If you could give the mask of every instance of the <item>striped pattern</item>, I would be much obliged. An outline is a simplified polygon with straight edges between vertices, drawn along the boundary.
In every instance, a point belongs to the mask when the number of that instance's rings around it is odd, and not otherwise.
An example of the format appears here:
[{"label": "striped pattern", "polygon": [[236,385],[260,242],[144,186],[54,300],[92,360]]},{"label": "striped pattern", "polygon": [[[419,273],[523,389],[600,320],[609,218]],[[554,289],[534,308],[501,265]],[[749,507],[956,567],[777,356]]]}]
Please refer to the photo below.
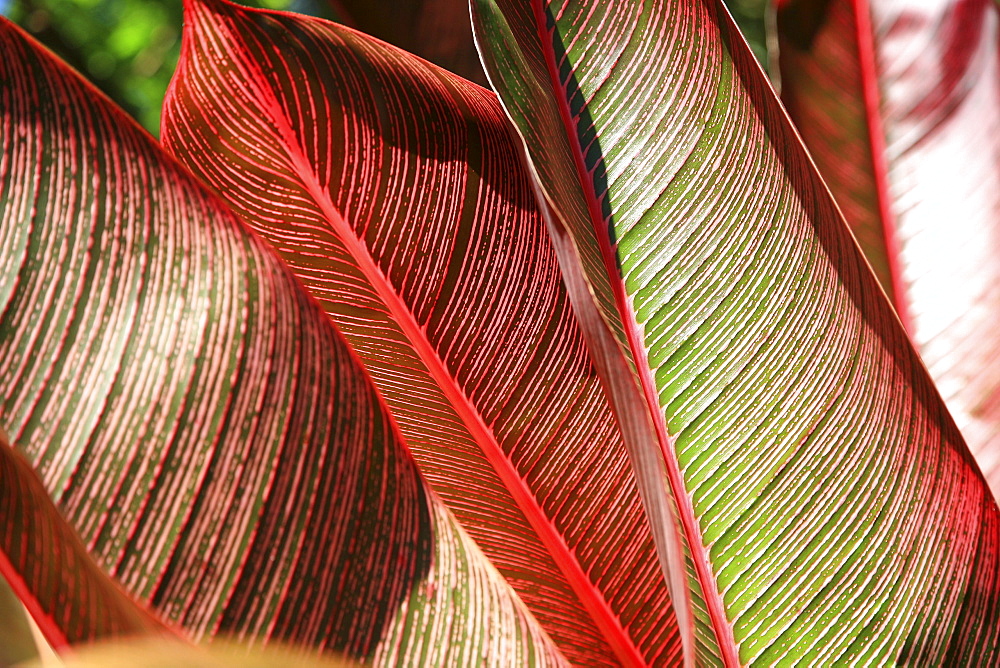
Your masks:
[{"label": "striped pattern", "polygon": [[877,188],[878,172],[885,178],[884,156],[877,163],[872,144],[872,123],[868,118],[869,106],[862,75],[861,49],[853,1],[841,2],[785,2],[778,14],[780,67],[782,101],[798,130],[887,295],[897,308],[905,309],[896,296],[894,263],[888,256],[892,221],[883,222],[882,211],[889,193]]},{"label": "striped pattern", "polygon": [[[120,111],[7,22],[0,25],[0,250],[0,422],[33,463],[95,558],[133,594],[197,639],[220,634],[285,641],[367,658],[390,656],[401,665],[432,657],[435,665],[466,666],[471,655],[479,665],[563,665],[564,660],[519,600],[422,481],[391,416],[347,343],[278,257]],[[51,616],[73,600],[99,608],[106,604],[48,562],[60,552],[34,549],[16,556],[53,577],[34,588]],[[70,641],[91,639],[94,633],[74,617],[62,629]]]},{"label": "striped pattern", "polygon": [[285,258],[339,326],[373,378],[429,482],[571,661],[586,665],[665,665],[675,660],[680,647],[664,582],[622,441],[570,307],[555,258],[502,112],[493,95],[411,56],[339,26],[306,17],[251,11],[216,1],[189,3],[182,59],[165,106],[164,141],[169,150],[219,192]]},{"label": "striped pattern", "polygon": [[[157,625],[144,609],[127,596],[96,564],[72,529],[53,504],[44,486],[29,464],[0,433],[0,573],[27,608],[54,648],[64,650],[71,640],[156,633]],[[4,643],[10,642],[10,628],[4,626]],[[37,555],[49,555],[40,560]]]},{"label": "striped pattern", "polygon": [[[1000,339],[994,333],[1000,306],[1000,118],[1000,20],[996,3],[989,0],[911,2],[830,0],[828,14],[810,18],[797,15],[799,3],[791,3],[782,20],[784,96],[795,100],[788,108],[853,229],[885,227],[886,235],[857,235],[869,258],[891,257],[899,309],[910,334],[996,496],[1000,494]],[[856,158],[867,154],[882,164],[885,178],[879,181]],[[868,115],[856,114],[861,89],[869,89],[872,101]],[[856,199],[852,193],[869,193]]]},{"label": "striped pattern", "polygon": [[579,257],[567,274],[582,270],[591,284],[574,295],[603,309],[621,333],[648,402],[665,430],[664,453],[690,551],[698,662],[705,665],[840,664],[992,665],[997,662],[1000,627],[1000,513],[945,408],[776,100],[720,3],[659,0],[607,2],[476,0],[474,22],[489,77],[526,144],[547,206],[573,236]]}]

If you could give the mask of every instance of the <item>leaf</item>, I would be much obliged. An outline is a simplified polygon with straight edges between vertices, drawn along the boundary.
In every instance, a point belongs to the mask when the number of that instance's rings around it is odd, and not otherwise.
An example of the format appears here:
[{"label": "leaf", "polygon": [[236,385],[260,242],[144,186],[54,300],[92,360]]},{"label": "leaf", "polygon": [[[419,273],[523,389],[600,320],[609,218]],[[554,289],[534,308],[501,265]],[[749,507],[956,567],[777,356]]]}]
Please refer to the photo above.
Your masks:
[{"label": "leaf", "polygon": [[[390,414],[340,334],[277,257],[210,193],[109,102],[7,22],[0,25],[0,212],[0,387],[2,424],[20,445],[92,554],[130,593],[197,639],[222,633],[332,650],[381,664],[470,665],[562,665],[564,661],[507,585],[421,479]],[[31,558],[26,565],[54,572]]]},{"label": "leaf", "polygon": [[487,82],[472,38],[468,2],[464,0],[331,0],[341,14],[350,17],[351,21],[346,23],[352,27],[402,48],[484,87]]},{"label": "leaf", "polygon": [[[895,294],[903,288],[894,274],[887,244],[897,242],[880,218],[891,214],[881,208],[887,204],[880,196],[879,190],[887,192],[882,151],[877,165],[872,152],[872,141],[884,142],[875,126],[878,121],[877,100],[868,98],[861,80],[861,62],[856,55],[859,47],[857,28],[841,24],[834,39],[824,39],[837,63],[836,70],[825,71],[810,61],[808,50],[834,2],[808,3],[785,3],[779,13],[781,30],[794,32],[793,43],[784,38],[781,44],[782,90],[783,100],[798,129],[852,229],[883,288],[906,321],[905,304],[899,304]],[[817,105],[815,100],[826,89],[837,90],[838,104]],[[840,24],[850,16],[841,9],[836,17],[828,17]],[[819,150],[817,142],[825,142],[828,148]],[[836,81],[823,80],[835,75]],[[840,175],[831,170],[843,170]],[[870,39],[866,45],[870,53]],[[832,152],[839,152],[833,159]]]},{"label": "leaf", "polygon": [[[86,549],[52,503],[43,485],[27,462],[11,446],[6,437],[0,435],[0,572],[36,620],[50,643],[58,649],[63,649],[76,640],[155,633],[161,628],[157,621],[119,589],[92,560]],[[4,645],[11,643],[10,627],[4,626]]]},{"label": "leaf", "polygon": [[337,25],[304,17],[247,10],[223,2],[191,2],[188,9],[181,63],[164,107],[164,142],[168,149],[228,200],[234,209],[277,248],[339,326],[377,384],[430,483],[571,661],[585,665],[670,663],[680,651],[676,629],[648,527],[613,414],[591,364],[502,110],[492,95],[407,54]]},{"label": "leaf", "polygon": [[547,210],[568,236],[565,271],[583,273],[589,283],[573,293],[576,300],[601,310],[656,417],[690,552],[699,663],[988,665],[997,660],[998,510],[951,420],[758,67],[720,2],[517,3],[506,0],[476,0],[473,20],[488,75],[525,143]]},{"label": "leaf", "polygon": [[997,48],[1000,32],[996,3],[987,0],[964,2],[937,1],[913,6],[887,2],[855,3],[830,0],[823,11],[810,16],[803,3],[790,2],[781,10],[782,62],[785,102],[819,168],[895,304],[908,331],[993,490],[1000,494],[1000,341],[994,331],[1000,309],[1000,265],[996,262],[1000,229],[1000,58]]}]

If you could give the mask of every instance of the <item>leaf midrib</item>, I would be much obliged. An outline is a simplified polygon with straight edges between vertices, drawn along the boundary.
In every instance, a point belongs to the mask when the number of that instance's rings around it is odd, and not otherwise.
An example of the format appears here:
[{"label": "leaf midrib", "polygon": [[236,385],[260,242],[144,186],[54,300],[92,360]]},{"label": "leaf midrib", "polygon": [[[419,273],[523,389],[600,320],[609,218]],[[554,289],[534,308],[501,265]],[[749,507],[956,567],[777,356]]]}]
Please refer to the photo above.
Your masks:
[{"label": "leaf midrib", "polygon": [[864,112],[876,194],[878,215],[881,225],[886,257],[892,288],[893,306],[905,330],[912,335],[914,331],[909,305],[908,292],[901,265],[901,245],[896,232],[897,224],[889,189],[889,168],[887,159],[886,142],[881,112],[881,99],[871,14],[868,0],[852,0],[855,35],[861,82]]},{"label": "leaf midrib", "polygon": [[[374,260],[369,250],[340,213],[319,181],[292,128],[290,119],[260,70],[251,62],[255,85],[264,110],[268,110],[296,174],[322,213],[334,233],[357,263],[362,273],[388,308],[389,314],[410,342],[433,379],[445,396],[541,541],[617,657],[627,666],[646,666],[647,662],[600,591],[583,570],[574,553],[550,520],[521,475],[501,448],[492,431],[441,359],[408,306]],[[372,376],[364,361],[359,357],[363,369]],[[241,41],[238,35],[233,35],[234,41]],[[376,383],[375,391],[381,394]]]},{"label": "leaf midrib", "polygon": [[552,41],[554,37],[546,27],[546,7],[543,0],[531,0],[532,11],[541,50],[544,56],[554,99],[557,105],[577,172],[577,178],[586,201],[588,211],[618,311],[622,316],[622,324],[633,360],[639,376],[640,385],[651,415],[666,466],[667,478],[680,516],[680,520],[716,639],[724,664],[728,666],[739,666],[738,649],[732,627],[725,613],[725,607],[701,537],[701,530],[696,518],[690,496],[686,490],[673,439],[667,431],[655,384],[636,319],[619,273],[615,251],[611,247],[600,203],[579,142],[574,132],[573,116],[566,93],[565,87],[561,84]]}]

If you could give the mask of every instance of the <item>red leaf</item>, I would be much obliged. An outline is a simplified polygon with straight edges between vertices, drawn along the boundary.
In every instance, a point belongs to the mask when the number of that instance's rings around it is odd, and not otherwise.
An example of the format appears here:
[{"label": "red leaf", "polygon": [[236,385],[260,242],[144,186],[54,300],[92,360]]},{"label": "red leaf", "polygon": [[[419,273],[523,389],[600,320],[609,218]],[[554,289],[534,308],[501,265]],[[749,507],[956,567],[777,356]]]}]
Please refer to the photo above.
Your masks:
[{"label": "red leaf", "polygon": [[160,629],[159,623],[124,593],[94,562],[77,536],[52,503],[43,485],[27,462],[11,448],[5,436],[0,433],[0,576],[6,577],[13,590],[30,611],[49,643],[56,649],[63,649],[71,643],[89,640],[155,633]]},{"label": "red leaf", "polygon": [[877,0],[866,1],[830,0],[821,4],[787,2],[780,14],[783,98],[815,160],[887,291],[994,492],[1000,494],[1000,342],[995,325],[1000,312],[1000,63],[1000,22],[996,3],[989,0],[941,0],[916,4]]},{"label": "red leaf", "polygon": [[[307,644],[385,663],[441,665],[486,661],[498,666],[565,663],[517,598],[420,478],[391,415],[339,332],[271,250],[119,110],[10,24],[0,20],[0,190],[4,199],[0,227],[0,414],[95,557],[133,594],[197,638],[222,633]],[[29,587],[33,567],[55,577],[73,577],[43,561],[47,554],[34,549],[16,564]],[[90,616],[87,583],[73,578],[65,612]],[[56,617],[67,636],[91,638],[87,619]]]},{"label": "red leaf", "polygon": [[487,85],[473,40],[467,0],[331,0],[338,14],[351,18],[348,24],[362,32],[387,41],[480,85]]},{"label": "red leaf", "polygon": [[376,381],[427,478],[570,659],[587,665],[667,663],[679,649],[668,597],[622,441],[571,311],[556,261],[504,117],[493,95],[397,50],[334,24],[302,17],[245,10],[219,2],[189,3],[181,63],[164,108],[164,141],[167,148],[231,202],[232,206],[279,250],[341,328]]},{"label": "red leaf", "polygon": [[696,657],[705,664],[991,664],[997,662],[1000,515],[948,414],[752,55],[720,1],[677,2],[475,0],[473,20],[485,68],[527,150],[541,198],[557,227],[573,298],[599,316],[584,321],[617,345],[620,365],[635,365],[630,380],[605,368],[606,386],[654,417],[671,490],[677,500],[691,560]]}]

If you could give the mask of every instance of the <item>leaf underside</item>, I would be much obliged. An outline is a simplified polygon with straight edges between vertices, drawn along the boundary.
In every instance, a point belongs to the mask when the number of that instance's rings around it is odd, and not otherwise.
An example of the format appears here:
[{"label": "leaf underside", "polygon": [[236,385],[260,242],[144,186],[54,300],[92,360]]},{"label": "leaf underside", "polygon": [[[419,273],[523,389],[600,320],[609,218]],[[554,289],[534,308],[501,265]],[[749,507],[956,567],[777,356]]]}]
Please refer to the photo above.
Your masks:
[{"label": "leaf underside", "polygon": [[573,237],[578,266],[590,283],[573,296],[601,309],[663,430],[662,444],[689,543],[698,662],[710,664],[801,662],[805,664],[986,663],[997,661],[1000,608],[998,604],[998,510],[940,399],[752,56],[719,2],[558,3],[476,0],[473,19],[487,72],[527,148],[545,203]]}]

